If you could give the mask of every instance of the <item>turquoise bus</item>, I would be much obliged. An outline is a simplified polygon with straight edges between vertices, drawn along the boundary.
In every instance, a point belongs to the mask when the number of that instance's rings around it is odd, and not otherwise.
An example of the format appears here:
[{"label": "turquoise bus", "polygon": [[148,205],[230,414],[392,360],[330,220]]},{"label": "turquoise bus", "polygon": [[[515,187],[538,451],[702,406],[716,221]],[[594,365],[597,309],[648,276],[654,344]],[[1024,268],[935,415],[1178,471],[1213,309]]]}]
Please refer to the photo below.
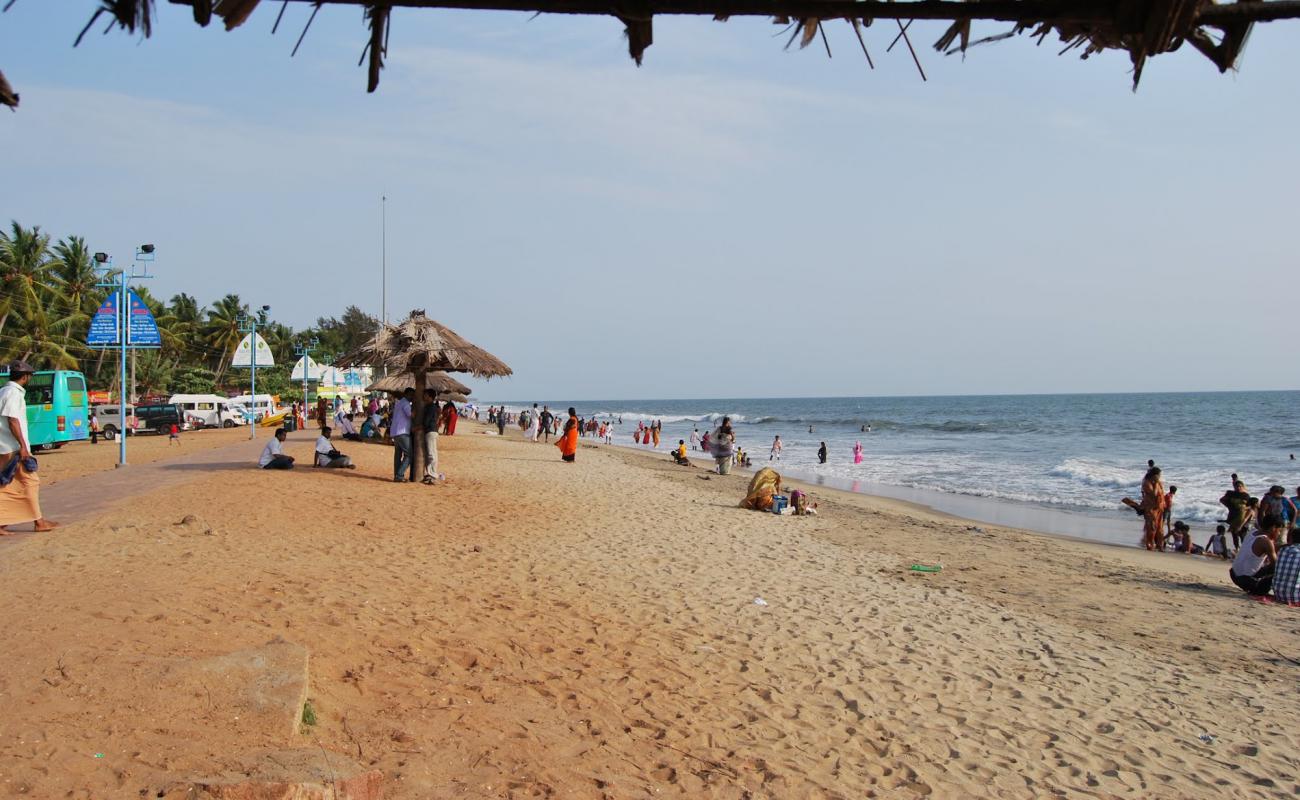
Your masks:
[{"label": "turquoise bus", "polygon": [[[88,411],[89,407],[85,378],[81,372],[59,370],[55,371],[40,371],[33,374],[26,388],[27,413],[30,444],[33,449],[57,449],[67,442],[85,440],[89,437]],[[0,375],[0,386],[8,382],[8,373]]]}]

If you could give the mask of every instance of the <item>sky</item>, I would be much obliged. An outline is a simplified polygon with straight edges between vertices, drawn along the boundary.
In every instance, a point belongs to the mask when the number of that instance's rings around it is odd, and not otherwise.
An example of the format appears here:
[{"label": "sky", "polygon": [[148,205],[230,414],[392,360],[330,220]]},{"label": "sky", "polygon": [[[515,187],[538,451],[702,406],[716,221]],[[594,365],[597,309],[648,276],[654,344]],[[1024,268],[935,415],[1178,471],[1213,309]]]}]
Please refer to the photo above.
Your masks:
[{"label": "sky", "polygon": [[[361,10],[324,7],[294,59],[289,54],[311,8],[292,3],[277,35],[269,35],[281,4],[265,2],[242,29],[198,28],[185,8],[160,2],[153,38],[93,31],[76,50],[70,45],[96,3],[20,0],[0,18],[0,67],[23,99],[18,113],[0,112],[0,146],[9,156],[0,184],[0,220],[39,226],[56,237],[78,234],[122,263],[142,241],[157,245],[151,292],[165,298],[184,290],[208,304],[230,291],[296,328],[355,304],[378,316],[382,301],[380,197],[387,196],[387,316],[421,308],[513,366],[514,378],[473,385],[484,398],[656,398],[1298,389],[1288,345],[1294,342],[1299,150],[1289,143],[1300,124],[1296,90],[1298,21],[1256,26],[1238,72],[1222,75],[1190,47],[1149,61],[1136,94],[1126,53],[1057,57],[1061,44],[1022,37],[946,57],[930,48],[945,25],[917,22],[910,31],[928,78],[924,83],[885,20],[864,31],[876,68],[869,69],[847,24],[827,25],[832,58],[817,44],[800,52],[768,20],[659,18],[642,68],[630,61],[618,20],[494,12],[396,10],[380,90],[366,94]],[[975,35],[999,33],[1005,26],[984,22]]]}]

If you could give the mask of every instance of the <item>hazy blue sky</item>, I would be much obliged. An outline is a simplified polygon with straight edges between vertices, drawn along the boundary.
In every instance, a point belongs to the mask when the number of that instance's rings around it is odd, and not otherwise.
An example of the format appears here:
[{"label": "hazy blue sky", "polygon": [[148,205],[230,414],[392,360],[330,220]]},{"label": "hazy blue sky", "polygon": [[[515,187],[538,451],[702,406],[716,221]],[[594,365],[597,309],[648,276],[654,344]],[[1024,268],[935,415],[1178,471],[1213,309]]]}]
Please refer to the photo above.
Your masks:
[{"label": "hazy blue sky", "polygon": [[188,291],[207,303],[231,290],[299,328],[352,302],[379,313],[379,195],[388,194],[388,314],[422,307],[515,367],[511,381],[481,388],[484,396],[626,398],[1295,388],[1297,192],[1297,22],[1257,27],[1239,73],[1223,76],[1190,48],[1151,61],[1135,96],[1126,54],[1107,53],[1084,62],[1026,38],[974,49],[964,61],[929,49],[944,26],[916,23],[913,36],[930,79],[922,84],[904,48],[883,53],[893,34],[883,21],[866,32],[878,69],[869,70],[847,25],[828,26],[834,59],[817,46],[785,53],[769,22],[660,18],[643,68],[633,66],[617,20],[481,12],[395,11],[388,64],[378,93],[366,95],[360,10],[323,8],[296,59],[288,55],[310,9],[294,3],[277,37],[268,35],[280,4],[266,3],[241,30],[195,27],[187,10],[161,2],[153,40],[96,31],[70,48],[94,2],[22,0],[0,18],[0,66],[23,97],[18,114],[0,113],[0,144],[9,156],[0,183],[0,217],[85,237],[122,260],[141,241],[157,243],[155,295]]}]

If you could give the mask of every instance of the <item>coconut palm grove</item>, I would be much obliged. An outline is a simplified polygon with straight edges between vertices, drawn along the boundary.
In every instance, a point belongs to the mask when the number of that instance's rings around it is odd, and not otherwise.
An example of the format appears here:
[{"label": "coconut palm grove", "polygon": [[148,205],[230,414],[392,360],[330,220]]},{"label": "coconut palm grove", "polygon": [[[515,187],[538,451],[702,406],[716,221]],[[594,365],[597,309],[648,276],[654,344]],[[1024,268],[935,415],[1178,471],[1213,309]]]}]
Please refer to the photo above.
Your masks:
[{"label": "coconut palm grove", "polygon": [[[379,321],[355,306],[348,306],[339,317],[320,318],[313,327],[297,331],[270,318],[265,311],[253,311],[235,292],[206,304],[184,292],[164,301],[151,295],[145,286],[135,285],[133,290],[150,306],[162,338],[161,349],[135,351],[135,387],[137,397],[178,393],[232,392],[248,388],[248,370],[229,370],[230,358],[243,336],[241,317],[258,316],[258,331],[274,352],[276,365],[258,370],[258,391],[274,394],[291,393],[290,369],[297,358],[296,348],[312,343],[312,357],[323,364],[358,347],[375,334]],[[94,249],[80,236],[70,235],[56,241],[38,226],[27,227],[13,220],[8,231],[0,231],[0,363],[22,358],[40,369],[71,369],[83,372],[92,389],[116,392],[118,376],[112,352],[86,346],[89,323],[110,290],[98,285],[105,280],[94,259]]]}]

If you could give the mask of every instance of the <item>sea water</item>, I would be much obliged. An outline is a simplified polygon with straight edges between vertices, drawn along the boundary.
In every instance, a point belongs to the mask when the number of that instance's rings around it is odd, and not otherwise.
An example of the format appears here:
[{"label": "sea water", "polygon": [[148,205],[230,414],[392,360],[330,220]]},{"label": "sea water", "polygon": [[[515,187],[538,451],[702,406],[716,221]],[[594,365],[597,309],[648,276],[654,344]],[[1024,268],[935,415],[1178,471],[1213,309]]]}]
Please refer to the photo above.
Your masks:
[{"label": "sea water", "polygon": [[[1149,458],[1162,468],[1166,485],[1177,485],[1174,515],[1191,523],[1198,544],[1225,514],[1218,500],[1229,487],[1231,473],[1238,473],[1253,495],[1278,482],[1292,495],[1300,482],[1300,437],[1300,392],[1266,392],[762,399],[574,401],[542,401],[558,412],[574,405],[580,416],[617,421],[615,444],[632,446],[637,422],[662,421],[661,451],[714,428],[723,415],[731,416],[738,444],[749,453],[756,467],[768,464],[772,439],[779,434],[784,445],[778,469],[784,474],[832,486],[907,499],[972,518],[1125,544],[1138,540],[1141,522],[1119,503],[1124,496],[1137,498]],[[853,464],[852,448],[857,441],[864,445],[863,463]],[[823,440],[829,452],[828,463],[819,465],[816,451]],[[513,411],[532,403],[507,403]]]}]

